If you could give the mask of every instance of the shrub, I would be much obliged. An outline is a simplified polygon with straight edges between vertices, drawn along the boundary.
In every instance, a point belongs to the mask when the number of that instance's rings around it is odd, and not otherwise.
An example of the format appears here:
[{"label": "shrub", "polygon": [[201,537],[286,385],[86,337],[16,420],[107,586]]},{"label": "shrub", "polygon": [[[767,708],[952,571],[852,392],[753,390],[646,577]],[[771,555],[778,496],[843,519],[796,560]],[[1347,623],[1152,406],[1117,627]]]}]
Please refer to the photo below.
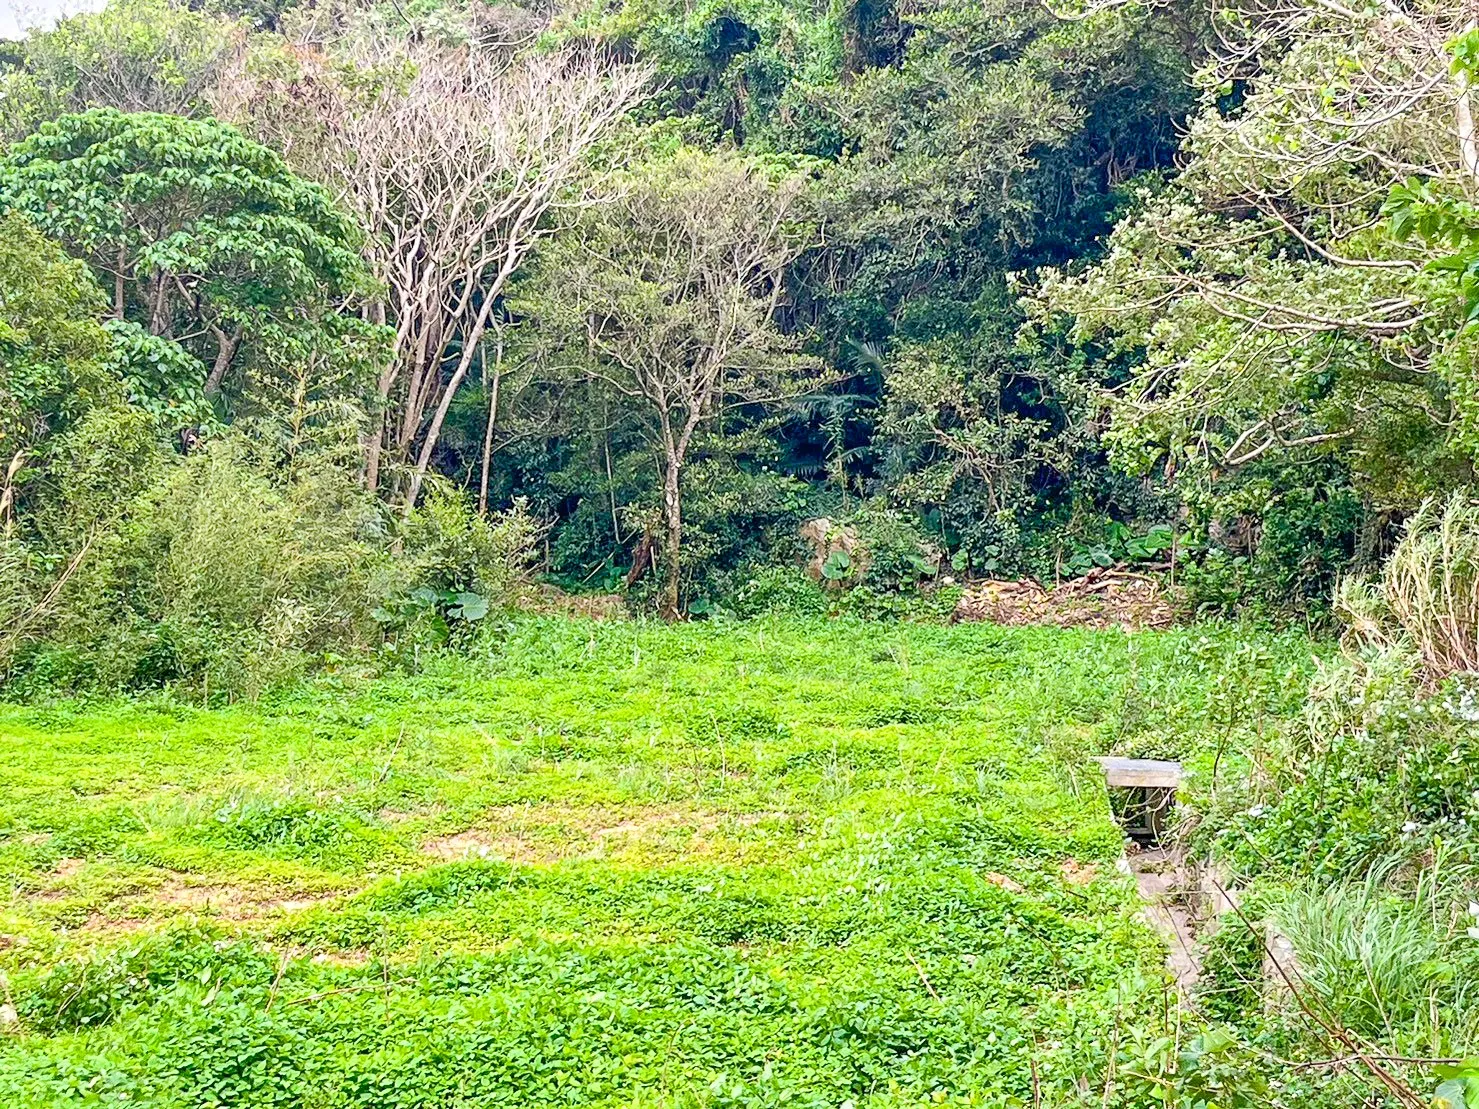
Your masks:
[{"label": "shrub", "polygon": [[[738,466],[725,458],[699,461],[685,474],[684,535],[685,588],[697,599],[723,600],[733,595],[760,568],[795,563],[804,547],[798,535],[802,523],[823,500],[798,479],[765,468],[754,469]],[[642,584],[656,588],[653,579]]]},{"label": "shrub", "polygon": [[348,475],[330,468],[306,468],[278,484],[247,463],[242,443],[228,436],[170,468],[132,501],[123,519],[99,539],[70,598],[58,639],[84,646],[91,654],[92,680],[103,685],[148,684],[181,679],[248,696],[300,675],[323,651],[368,644],[378,634],[371,611],[398,570],[383,552],[383,533],[376,508]]},{"label": "shrub", "polygon": [[863,548],[867,553],[867,564],[859,583],[874,590],[891,590],[912,588],[939,572],[941,551],[924,532],[917,517],[882,505],[869,503],[848,519],[847,523],[856,529]]},{"label": "shrub", "polygon": [[[1200,1008],[1217,1020],[1236,1022],[1255,1011],[1261,999],[1262,967],[1264,951],[1261,933],[1248,928],[1239,918],[1229,918],[1203,944],[1201,970],[1197,983],[1197,1002]],[[1252,911],[1245,905],[1245,913]]]},{"label": "shrub", "polygon": [[745,583],[739,587],[728,601],[727,606],[734,614],[742,618],[750,618],[769,613],[821,616],[828,614],[828,599],[818,584],[810,579],[801,568],[793,566],[773,566],[760,569]]},{"label": "shrub", "polygon": [[1201,522],[1183,542],[1184,559],[1178,570],[1178,581],[1186,590],[1190,604],[1200,613],[1225,614],[1248,609],[1261,614],[1296,611],[1322,620],[1329,615],[1329,601],[1338,579],[1357,565],[1362,532],[1370,525],[1362,500],[1338,466],[1313,464],[1307,467],[1253,469],[1233,482],[1196,513]]},{"label": "shrub", "polygon": [[507,604],[527,579],[541,529],[521,500],[505,512],[487,518],[474,511],[463,493],[439,483],[431,485],[422,505],[406,516],[397,539],[399,582],[382,596],[373,616],[396,638],[396,654],[413,657],[422,645],[437,646],[477,626],[496,605]]},{"label": "shrub", "polygon": [[1454,679],[1441,697],[1426,696],[1419,679],[1416,656],[1392,647],[1349,656],[1326,668],[1312,685],[1304,725],[1278,741],[1261,759],[1266,771],[1253,795],[1240,800],[1238,811],[1219,815],[1215,836],[1222,850],[1247,872],[1270,869],[1298,874],[1346,875],[1359,872],[1387,853],[1407,851],[1423,837],[1458,834],[1474,814],[1473,784],[1479,774],[1479,741],[1472,729],[1473,699],[1462,679]]},{"label": "shrub", "polygon": [[414,584],[448,590],[477,592],[488,598],[503,598],[526,580],[540,529],[522,501],[506,512],[489,517],[480,516],[461,493],[441,483],[431,486],[422,504],[409,514],[402,528],[403,558]]},{"label": "shrub", "polygon": [[31,586],[35,572],[33,556],[26,546],[14,537],[0,533],[0,675],[5,672],[13,655],[34,633],[39,600]]},{"label": "shrub", "polygon": [[[1405,1050],[1443,1042],[1444,1024],[1450,1032],[1466,1037],[1475,1015],[1467,994],[1474,970],[1473,941],[1466,928],[1475,918],[1463,906],[1470,896],[1462,863],[1440,857],[1411,884],[1385,867],[1359,879],[1323,888],[1302,887],[1285,896],[1273,913],[1282,931],[1296,950],[1301,981],[1319,996],[1323,1008],[1353,1031]],[[1458,881],[1446,882],[1437,875],[1443,863],[1460,870]]]}]

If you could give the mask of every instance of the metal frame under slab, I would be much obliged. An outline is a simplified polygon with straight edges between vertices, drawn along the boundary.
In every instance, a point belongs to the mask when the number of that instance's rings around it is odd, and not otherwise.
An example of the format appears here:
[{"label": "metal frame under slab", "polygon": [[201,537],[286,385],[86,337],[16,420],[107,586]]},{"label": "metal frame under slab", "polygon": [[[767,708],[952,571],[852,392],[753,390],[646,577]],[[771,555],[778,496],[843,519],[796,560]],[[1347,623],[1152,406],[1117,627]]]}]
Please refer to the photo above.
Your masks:
[{"label": "metal frame under slab", "polygon": [[1163,830],[1165,817],[1174,803],[1175,795],[1184,775],[1181,763],[1168,760],[1136,759],[1100,755],[1094,760],[1103,768],[1107,788],[1124,791],[1128,795],[1122,822],[1127,834],[1138,840],[1158,842]]}]

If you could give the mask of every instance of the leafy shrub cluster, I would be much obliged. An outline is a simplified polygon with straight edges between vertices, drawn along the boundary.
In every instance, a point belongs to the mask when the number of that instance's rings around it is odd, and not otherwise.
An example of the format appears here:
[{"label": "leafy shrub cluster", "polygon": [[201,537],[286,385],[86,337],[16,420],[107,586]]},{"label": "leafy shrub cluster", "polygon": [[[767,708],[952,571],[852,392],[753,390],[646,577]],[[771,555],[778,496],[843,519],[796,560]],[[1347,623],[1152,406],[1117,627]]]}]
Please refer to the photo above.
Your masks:
[{"label": "leafy shrub cluster", "polygon": [[1218,850],[1251,874],[1272,867],[1284,873],[1328,877],[1360,872],[1382,859],[1436,839],[1468,841],[1470,824],[1479,811],[1479,736],[1474,673],[1470,666],[1475,632],[1475,544],[1479,537],[1479,519],[1467,499],[1425,508],[1413,518],[1375,585],[1352,579],[1341,586],[1337,596],[1347,625],[1346,651],[1319,671],[1309,688],[1301,727],[1271,731],[1256,753],[1265,770],[1222,796],[1207,831],[1216,837]]},{"label": "leafy shrub cluster", "polygon": [[[178,682],[251,697],[338,658],[366,655],[403,641],[441,644],[458,627],[469,626],[506,601],[525,573],[534,527],[519,509],[490,520],[468,510],[460,497],[441,493],[404,520],[392,516],[340,467],[311,459],[285,473],[256,463],[253,444],[238,434],[214,438],[183,459],[153,444],[142,448],[152,477],[121,501],[106,474],[124,453],[106,439],[89,445],[94,420],[60,446],[50,471],[68,499],[71,520],[95,518],[74,568],[53,599],[50,618],[11,659],[15,689],[140,687]],[[27,598],[46,587],[45,574],[36,574]],[[105,473],[87,472],[98,461]]]}]

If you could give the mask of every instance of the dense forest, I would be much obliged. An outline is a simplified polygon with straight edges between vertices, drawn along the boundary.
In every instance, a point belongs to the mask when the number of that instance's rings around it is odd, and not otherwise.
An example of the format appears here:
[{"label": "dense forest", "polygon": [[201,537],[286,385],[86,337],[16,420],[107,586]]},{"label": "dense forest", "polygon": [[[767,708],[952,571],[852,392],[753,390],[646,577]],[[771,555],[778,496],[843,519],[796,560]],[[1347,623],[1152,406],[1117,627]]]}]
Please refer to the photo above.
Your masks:
[{"label": "dense forest", "polygon": [[1121,559],[1175,564],[1194,611],[1325,614],[1338,576],[1375,565],[1423,499],[1469,484],[1473,459],[1476,147],[1466,85],[1479,45],[1460,7],[1102,5],[1058,11],[1031,0],[811,6],[772,2],[548,8],[501,4],[191,4],[124,0],[6,46],[0,112],[4,331],[4,666],[86,686],[212,680],[227,690],[272,680],[240,672],[248,655],[293,670],[324,653],[453,634],[531,567],[569,590],[619,591],[670,616],[744,609],[795,593],[801,526],[822,518],[873,553],[829,562],[828,580],[888,594],[949,578],[1066,577]]},{"label": "dense forest", "polygon": [[[115,0],[0,42],[0,1102],[29,1109],[131,1102],[167,1109],[375,1109],[508,1105],[837,1107],[1479,1109],[1479,123],[1479,0]],[[1124,835],[1153,802],[1108,791],[1094,756],[1156,760],[1155,826]]]}]

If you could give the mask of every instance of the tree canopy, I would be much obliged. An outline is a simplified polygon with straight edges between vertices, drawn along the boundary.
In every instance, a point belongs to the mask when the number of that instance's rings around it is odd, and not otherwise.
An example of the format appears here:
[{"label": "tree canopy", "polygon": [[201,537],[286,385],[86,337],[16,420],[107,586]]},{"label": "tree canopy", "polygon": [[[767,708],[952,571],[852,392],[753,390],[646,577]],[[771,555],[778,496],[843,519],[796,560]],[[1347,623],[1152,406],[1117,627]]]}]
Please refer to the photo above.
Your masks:
[{"label": "tree canopy", "polygon": [[[1128,536],[1175,534],[1177,554],[1208,573],[1210,604],[1250,595],[1319,608],[1340,570],[1374,554],[1421,498],[1470,481],[1473,453],[1474,143],[1469,91],[1475,32],[1443,5],[1286,7],[1099,4],[1054,9],[1031,0],[877,0],[823,11],[789,0],[690,5],[634,0],[608,5],[204,5],[126,0],[18,42],[3,76],[10,145],[0,165],[0,202],[88,266],[110,302],[105,370],[184,452],[233,428],[263,436],[283,462],[311,438],[403,515],[442,480],[468,489],[483,512],[517,502],[547,523],[548,572],[566,584],[625,580],[640,595],[647,562],[665,566],[660,606],[670,614],[736,587],[753,564],[789,560],[807,517],[899,522],[961,574],[1057,574],[1125,554]],[[727,268],[724,286],[695,286],[671,267],[676,243]]]}]

